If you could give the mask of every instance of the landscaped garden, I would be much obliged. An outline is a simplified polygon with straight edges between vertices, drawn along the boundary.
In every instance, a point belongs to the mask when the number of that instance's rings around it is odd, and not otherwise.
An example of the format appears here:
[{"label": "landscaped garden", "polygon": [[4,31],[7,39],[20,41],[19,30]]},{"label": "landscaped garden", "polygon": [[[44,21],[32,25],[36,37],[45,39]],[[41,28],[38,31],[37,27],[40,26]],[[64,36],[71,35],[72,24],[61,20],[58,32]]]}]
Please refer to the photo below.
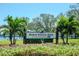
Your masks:
[{"label": "landscaped garden", "polygon": [[9,42],[6,40],[2,41],[4,40],[0,41],[0,55],[3,56],[79,56],[79,39],[69,39],[70,44],[68,45],[64,45],[63,46],[62,41],[60,38],[60,42],[57,46],[55,43],[50,43],[36,44],[26,44],[26,45],[21,43],[23,42],[20,40],[17,41],[15,46],[9,46]]}]

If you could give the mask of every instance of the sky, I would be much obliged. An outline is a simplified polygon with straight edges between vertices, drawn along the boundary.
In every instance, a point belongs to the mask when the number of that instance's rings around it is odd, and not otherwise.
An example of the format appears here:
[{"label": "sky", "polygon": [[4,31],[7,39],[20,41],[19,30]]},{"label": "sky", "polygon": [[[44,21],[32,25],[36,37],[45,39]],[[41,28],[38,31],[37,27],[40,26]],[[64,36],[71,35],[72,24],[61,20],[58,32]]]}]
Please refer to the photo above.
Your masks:
[{"label": "sky", "polygon": [[29,17],[31,19],[35,17],[37,17],[41,14],[43,13],[47,14],[51,14],[55,16],[59,15],[58,14],[67,12],[70,8],[68,7],[72,4],[64,3],[15,3],[17,4],[11,3],[0,3],[0,25],[6,24],[7,23],[3,20],[7,17],[6,16],[10,15],[14,17]]}]

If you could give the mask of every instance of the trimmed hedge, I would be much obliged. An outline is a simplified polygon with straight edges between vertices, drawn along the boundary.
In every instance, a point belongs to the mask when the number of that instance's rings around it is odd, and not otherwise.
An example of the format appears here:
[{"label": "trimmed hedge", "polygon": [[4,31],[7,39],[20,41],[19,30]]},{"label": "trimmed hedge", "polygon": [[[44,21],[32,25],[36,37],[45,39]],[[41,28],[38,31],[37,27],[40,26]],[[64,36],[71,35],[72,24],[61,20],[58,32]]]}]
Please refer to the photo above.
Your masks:
[{"label": "trimmed hedge", "polygon": [[26,43],[48,43],[53,42],[53,39],[26,39]]}]

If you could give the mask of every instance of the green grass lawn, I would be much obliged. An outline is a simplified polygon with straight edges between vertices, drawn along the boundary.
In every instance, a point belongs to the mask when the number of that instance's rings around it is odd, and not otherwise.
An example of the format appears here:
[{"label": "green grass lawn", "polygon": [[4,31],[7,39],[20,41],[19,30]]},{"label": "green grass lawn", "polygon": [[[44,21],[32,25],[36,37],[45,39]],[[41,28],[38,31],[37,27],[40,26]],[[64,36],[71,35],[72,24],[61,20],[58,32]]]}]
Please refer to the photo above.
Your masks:
[{"label": "green grass lawn", "polygon": [[[18,40],[17,39],[16,46],[14,46],[10,47],[9,45],[9,41],[7,40],[1,40],[0,43],[0,56],[79,56],[79,39],[69,39],[69,43],[71,44],[67,45],[63,45],[62,42],[62,41],[60,38],[59,42],[61,42],[57,45],[53,43],[37,44],[29,44],[23,45],[22,40]],[[55,40],[54,41],[55,43]]]}]

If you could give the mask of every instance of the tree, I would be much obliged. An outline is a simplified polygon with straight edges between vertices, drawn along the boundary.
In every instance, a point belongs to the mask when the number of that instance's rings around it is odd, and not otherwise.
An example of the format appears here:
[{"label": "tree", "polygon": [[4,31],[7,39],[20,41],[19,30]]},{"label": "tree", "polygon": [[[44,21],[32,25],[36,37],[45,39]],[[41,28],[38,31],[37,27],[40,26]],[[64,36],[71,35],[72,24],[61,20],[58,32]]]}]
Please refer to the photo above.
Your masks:
[{"label": "tree", "polygon": [[64,39],[64,35],[66,35],[66,42],[68,45],[68,36],[73,33],[75,33],[77,28],[78,28],[79,24],[78,26],[79,22],[73,18],[75,17],[73,16],[72,16],[68,18],[64,16],[61,16],[60,19],[57,24],[60,32],[61,34],[61,38],[63,39],[63,43],[65,43]]},{"label": "tree", "polygon": [[47,14],[40,14],[40,16],[32,19],[34,20],[30,23],[33,25],[30,25],[34,31],[39,32],[53,32],[54,27],[56,19],[55,21],[55,19],[53,15]]},{"label": "tree", "polygon": [[[2,28],[6,28],[8,30],[10,42],[11,46],[13,43],[13,45],[17,43],[16,42],[15,36],[18,32],[22,32],[21,27],[24,27],[20,25],[24,22],[17,17],[15,19],[11,16],[7,16],[7,18],[5,20],[7,21],[7,25],[6,25]],[[5,31],[5,30],[4,29],[4,31]]]},{"label": "tree", "polygon": [[67,18],[63,15],[61,16],[60,17],[58,23],[57,21],[57,26],[59,30],[60,34],[61,32],[61,37],[63,41],[63,44],[65,44],[64,38],[65,30],[65,25],[67,21]]},{"label": "tree", "polygon": [[[58,44],[60,33],[59,33],[61,28],[63,27],[59,28],[61,27],[59,25],[61,24],[57,24],[60,22],[60,19],[62,23],[62,20],[64,17],[63,13],[60,13],[56,18],[55,26],[56,30],[56,44]],[[65,44],[64,38],[64,34],[65,33],[61,32],[61,37],[63,41],[63,44]]]},{"label": "tree", "polygon": [[[77,20],[79,20],[79,4],[77,3],[78,4],[74,4],[70,5],[70,9],[71,8],[67,13],[67,15],[66,13],[67,17],[70,17],[74,15],[76,17],[73,17]],[[79,32],[78,33],[79,29],[79,27],[74,34],[75,34],[74,37],[75,39],[76,37],[76,36]]]},{"label": "tree", "polygon": [[22,21],[20,25],[21,32],[23,39],[23,43],[26,44],[26,33],[28,28],[29,18],[27,17],[21,17],[20,20]]},{"label": "tree", "polygon": [[75,33],[76,33],[77,30],[79,26],[79,24],[78,20],[74,19],[75,16],[73,15],[70,17],[69,18],[65,25],[66,30],[65,31],[67,35],[66,39],[67,38],[66,42],[68,45],[68,35]]},{"label": "tree", "polygon": [[8,25],[5,25],[5,27],[8,31],[9,29],[9,36],[10,44],[12,45],[13,44],[12,39],[12,29],[11,29],[13,17],[11,16],[7,16],[6,20],[7,20]]}]

